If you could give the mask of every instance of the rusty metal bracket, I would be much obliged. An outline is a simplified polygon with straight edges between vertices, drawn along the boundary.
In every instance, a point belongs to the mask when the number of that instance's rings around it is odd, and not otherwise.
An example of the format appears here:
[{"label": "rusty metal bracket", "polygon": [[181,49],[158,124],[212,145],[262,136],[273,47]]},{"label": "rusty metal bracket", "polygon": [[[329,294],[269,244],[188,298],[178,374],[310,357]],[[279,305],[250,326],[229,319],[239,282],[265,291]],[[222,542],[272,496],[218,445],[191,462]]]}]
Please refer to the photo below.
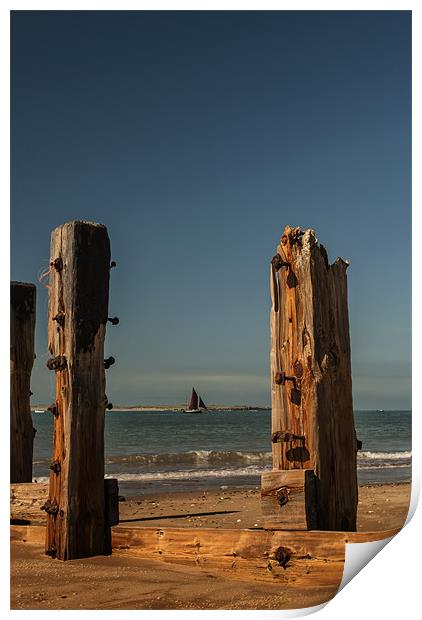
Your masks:
[{"label": "rusty metal bracket", "polygon": [[276,372],[274,380],[275,384],[280,385],[285,385],[285,381],[289,381],[293,382],[293,383],[296,388],[296,377],[292,376],[289,376],[283,371],[279,372]]},{"label": "rusty metal bracket", "polygon": [[65,356],[61,355],[49,359],[46,364],[47,368],[50,370],[59,371],[63,370],[67,368],[67,361]]},{"label": "rusty metal bracket", "polygon": [[285,431],[281,430],[282,431],[277,431],[272,434],[272,443],[283,442],[290,442],[295,440],[298,441],[305,441],[305,436],[296,434],[289,431]]}]

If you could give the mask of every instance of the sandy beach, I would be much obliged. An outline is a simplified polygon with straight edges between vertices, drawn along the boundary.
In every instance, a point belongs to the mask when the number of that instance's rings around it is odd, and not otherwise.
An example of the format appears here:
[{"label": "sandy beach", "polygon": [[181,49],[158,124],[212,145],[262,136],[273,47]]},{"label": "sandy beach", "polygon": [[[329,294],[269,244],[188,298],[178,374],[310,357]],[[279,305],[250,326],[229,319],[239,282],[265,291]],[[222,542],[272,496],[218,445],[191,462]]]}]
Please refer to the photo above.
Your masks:
[{"label": "sandy beach", "polygon": [[[112,556],[60,562],[44,555],[42,543],[15,542],[11,543],[11,609],[277,609],[314,606],[333,597],[337,588],[303,588],[234,580],[219,571],[198,569],[195,565],[175,565],[128,556],[124,550],[114,551]],[[211,491],[165,494],[126,498],[120,504],[120,524],[126,526],[143,526],[209,528],[260,528],[260,494],[258,489],[221,489]],[[410,484],[369,485],[360,487],[358,518],[358,531],[381,531],[402,526],[406,518],[409,500]],[[52,579],[52,561],[54,565],[54,579]]]}]

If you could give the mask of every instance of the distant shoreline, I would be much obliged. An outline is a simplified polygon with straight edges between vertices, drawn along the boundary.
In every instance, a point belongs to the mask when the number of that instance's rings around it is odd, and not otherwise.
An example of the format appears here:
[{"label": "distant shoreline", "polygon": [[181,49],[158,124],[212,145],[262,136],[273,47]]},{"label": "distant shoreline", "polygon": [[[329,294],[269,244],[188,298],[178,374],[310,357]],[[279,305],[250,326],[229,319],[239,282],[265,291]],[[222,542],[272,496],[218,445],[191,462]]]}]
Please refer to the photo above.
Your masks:
[{"label": "distant shoreline", "polygon": [[[124,412],[128,411],[133,412],[149,412],[153,411],[160,412],[183,411],[186,407],[186,405],[170,405],[154,406],[156,405],[146,406],[141,405],[137,406],[117,406],[113,407],[112,411],[119,412]],[[211,405],[207,407],[207,411],[267,411],[271,409],[271,406],[262,406],[240,405],[233,406],[217,405]],[[48,407],[45,405],[33,405],[31,408],[32,411],[45,411]]]},{"label": "distant shoreline", "polygon": [[[162,405],[158,406],[154,405],[149,406],[140,405],[136,406],[117,406],[113,407],[112,411],[117,412],[170,412],[175,411],[182,412],[186,407],[186,405]],[[208,405],[207,411],[271,411],[271,405],[267,406],[235,405],[237,406],[213,405]],[[369,412],[388,413],[394,411],[399,411],[411,413],[411,409],[390,410],[374,409],[354,409],[354,412],[368,411]],[[31,412],[46,412],[48,405],[40,404],[31,405]]]},{"label": "distant shoreline", "polygon": [[[173,406],[155,406],[113,407],[113,411],[132,411],[136,412],[155,411],[159,412],[172,411],[183,411],[186,407],[186,405],[177,405]],[[262,411],[271,410],[270,406],[265,407],[261,406],[234,406],[212,405],[207,407],[206,411]]]}]

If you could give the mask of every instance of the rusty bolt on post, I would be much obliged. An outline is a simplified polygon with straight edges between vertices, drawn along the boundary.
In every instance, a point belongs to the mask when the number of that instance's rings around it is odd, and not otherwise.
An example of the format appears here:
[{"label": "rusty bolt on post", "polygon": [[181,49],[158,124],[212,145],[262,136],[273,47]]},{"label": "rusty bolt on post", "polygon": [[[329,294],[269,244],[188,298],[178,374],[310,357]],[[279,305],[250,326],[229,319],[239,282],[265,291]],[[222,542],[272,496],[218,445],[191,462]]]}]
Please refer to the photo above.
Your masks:
[{"label": "rusty bolt on post", "polygon": [[283,569],[286,569],[288,563],[291,558],[290,554],[289,554],[288,550],[282,547],[280,547],[276,550],[275,554],[275,558],[279,564]]},{"label": "rusty bolt on post", "polygon": [[59,507],[56,501],[51,502],[50,500],[47,500],[41,508],[41,510],[45,511],[48,514],[52,515],[56,515],[59,511]]},{"label": "rusty bolt on post", "polygon": [[48,411],[52,413],[54,417],[57,417],[59,413],[58,408],[56,403],[52,403],[49,407],[47,407],[46,411]]},{"label": "rusty bolt on post", "polygon": [[277,431],[272,434],[272,443],[282,442],[301,441],[305,441],[305,436],[296,434],[289,431]]},{"label": "rusty bolt on post", "polygon": [[112,365],[116,362],[115,361],[114,357],[110,356],[110,357],[104,360],[104,368],[107,369]]},{"label": "rusty bolt on post", "polygon": [[46,365],[49,370],[59,371],[63,370],[67,368],[67,361],[65,356],[58,356],[51,358],[47,361]]},{"label": "rusty bolt on post", "polygon": [[112,317],[114,318],[108,317],[107,320],[113,325],[118,325],[119,323],[119,318],[117,317]]},{"label": "rusty bolt on post", "polygon": [[59,312],[59,313],[55,315],[52,319],[52,320],[57,322],[62,328],[64,327],[65,319],[65,315],[63,312]]},{"label": "rusty bolt on post", "polygon": [[61,469],[61,466],[58,460],[56,460],[52,462],[49,467],[53,472],[57,474],[60,473]]},{"label": "rusty bolt on post", "polygon": [[57,514],[59,511],[59,507],[55,500],[50,504],[50,508],[46,511],[51,515],[57,515]]},{"label": "rusty bolt on post", "polygon": [[53,544],[45,553],[51,557],[51,558],[55,559],[57,555],[57,550],[55,546]]},{"label": "rusty bolt on post", "polygon": [[285,375],[287,374],[283,371],[279,372],[276,372],[274,382],[278,385],[284,385],[286,381],[290,381],[293,382],[294,386],[296,386],[296,377]]}]

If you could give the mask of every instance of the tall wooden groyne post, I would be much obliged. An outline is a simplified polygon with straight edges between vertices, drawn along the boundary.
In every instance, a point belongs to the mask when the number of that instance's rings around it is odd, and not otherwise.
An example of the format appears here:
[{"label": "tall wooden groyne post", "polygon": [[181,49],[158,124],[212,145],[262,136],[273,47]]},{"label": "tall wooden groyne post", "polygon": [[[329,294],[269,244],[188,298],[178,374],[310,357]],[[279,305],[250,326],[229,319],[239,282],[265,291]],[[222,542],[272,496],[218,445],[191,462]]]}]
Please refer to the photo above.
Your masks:
[{"label": "tall wooden groyne post", "polygon": [[108,311],[110,256],[110,245],[106,227],[97,223],[74,221],[58,227],[52,232],[51,241],[48,321],[49,350],[52,356],[46,364],[56,376],[56,402],[49,408],[54,416],[54,443],[49,484],[49,496],[44,508],[47,514],[46,554],[65,560],[111,553],[109,525],[106,518],[106,500],[104,486],[104,420],[107,403],[105,392],[105,369],[112,361],[104,359],[104,341]]},{"label": "tall wooden groyne post", "polygon": [[10,454],[11,460],[10,477],[11,483],[32,482],[32,466],[34,430],[32,424],[30,405],[30,385],[31,373],[34,361],[34,342],[36,307],[36,289],[33,284],[18,282],[11,282],[10,289],[10,385],[11,411]]},{"label": "tall wooden groyne post", "polygon": [[271,263],[271,359],[273,471],[262,476],[262,502],[264,523],[283,529],[314,529],[352,531],[356,530],[357,500],[356,439],[353,415],[350,344],[347,295],[347,262],[339,258],[330,266],[325,248],[319,244],[313,230],[304,231],[287,226]]}]

